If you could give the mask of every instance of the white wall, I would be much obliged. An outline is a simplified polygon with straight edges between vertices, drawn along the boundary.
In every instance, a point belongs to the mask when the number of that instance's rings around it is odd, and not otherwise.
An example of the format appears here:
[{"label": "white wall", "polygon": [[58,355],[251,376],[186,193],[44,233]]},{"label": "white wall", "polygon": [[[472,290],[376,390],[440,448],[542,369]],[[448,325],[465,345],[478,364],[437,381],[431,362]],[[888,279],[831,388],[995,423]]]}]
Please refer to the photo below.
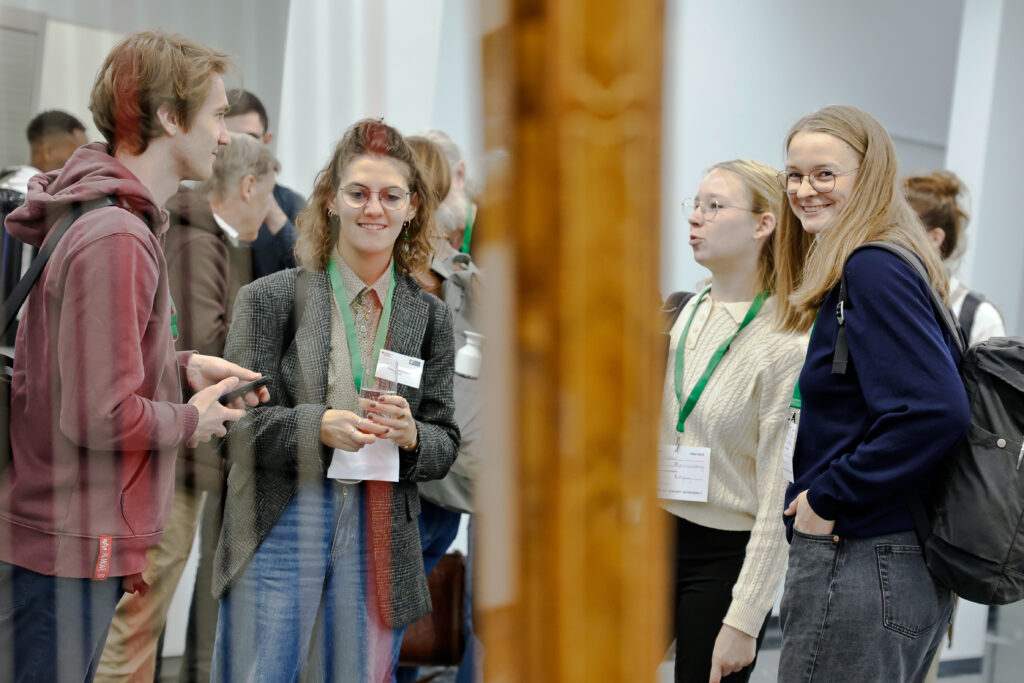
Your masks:
[{"label": "white wall", "polygon": [[1021,132],[1020,115],[1024,108],[1024,43],[1020,38],[1024,29],[1024,4],[1016,0],[967,0],[960,65],[957,76],[948,159],[949,166],[961,173],[971,189],[971,221],[968,233],[968,249],[960,269],[965,280],[996,303],[1006,318],[1008,335],[1024,334],[1024,270],[1021,265],[1024,254],[1024,236],[1019,219],[1021,160],[1024,156],[1024,137]]},{"label": "white wall", "polygon": [[[104,58],[109,36],[119,36],[144,28],[160,28],[181,33],[221,49],[234,57],[242,71],[245,87],[260,96],[267,106],[272,128],[276,128],[280,99],[284,48],[290,0],[179,0],[169,1],[103,0],[0,0],[0,4],[45,13],[49,18],[43,83],[63,78],[73,81],[66,92],[51,91],[50,105],[40,102],[41,107],[52,106],[69,110],[85,122],[89,118],[87,97],[101,60],[92,65],[98,52]],[[65,39],[77,41],[83,52],[75,52],[72,45],[53,44]],[[76,32],[74,27],[85,27],[85,31]],[[51,28],[57,28],[55,35],[50,35]],[[95,139],[94,129],[89,138]]]},{"label": "white wall", "polygon": [[897,149],[908,157],[907,169],[941,163],[947,138],[963,0],[865,0],[855,3],[823,3],[817,0],[715,0],[669,0],[666,44],[671,52],[666,58],[662,289],[664,293],[693,286],[706,272],[694,263],[686,240],[687,226],[678,203],[695,192],[705,169],[716,162],[739,157],[756,159],[777,167],[782,166],[784,134],[799,117],[822,106],[837,103],[858,105],[876,116],[897,139]]},{"label": "white wall", "polygon": [[287,46],[284,58],[283,95],[278,155],[283,165],[280,181],[306,196],[310,193],[316,172],[326,163],[335,144],[350,124],[363,117],[382,117],[406,135],[437,127],[448,133],[462,149],[472,174],[479,167],[482,146],[479,51],[474,2],[467,0],[294,0],[291,5]]}]

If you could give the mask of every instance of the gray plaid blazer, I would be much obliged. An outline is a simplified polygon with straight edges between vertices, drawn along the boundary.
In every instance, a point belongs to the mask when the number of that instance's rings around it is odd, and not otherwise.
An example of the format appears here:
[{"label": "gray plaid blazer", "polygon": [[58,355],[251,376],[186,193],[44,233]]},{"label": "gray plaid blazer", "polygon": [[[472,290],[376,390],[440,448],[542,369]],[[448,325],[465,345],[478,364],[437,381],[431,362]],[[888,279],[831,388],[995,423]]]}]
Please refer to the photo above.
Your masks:
[{"label": "gray plaid blazer", "polygon": [[[310,271],[303,315],[290,345],[282,350],[295,299],[296,268],[264,277],[239,290],[223,357],[272,378],[270,402],[248,410],[245,416],[232,426],[221,451],[232,463],[227,486],[223,524],[215,559],[214,598],[226,595],[303,481],[325,479],[332,451],[320,443],[319,432],[326,400],[332,296],[326,271]],[[416,482],[442,478],[455,460],[461,436],[454,418],[453,382],[454,348],[452,316],[446,305],[422,291],[411,277],[397,275],[391,322],[385,348],[426,360],[419,390],[400,385],[399,393],[408,400],[419,431],[418,452],[400,451],[399,483],[365,482],[378,601],[384,622],[394,628],[410,624],[431,610],[421,551],[417,517],[421,509]],[[429,319],[433,318],[430,348],[423,348]]]}]

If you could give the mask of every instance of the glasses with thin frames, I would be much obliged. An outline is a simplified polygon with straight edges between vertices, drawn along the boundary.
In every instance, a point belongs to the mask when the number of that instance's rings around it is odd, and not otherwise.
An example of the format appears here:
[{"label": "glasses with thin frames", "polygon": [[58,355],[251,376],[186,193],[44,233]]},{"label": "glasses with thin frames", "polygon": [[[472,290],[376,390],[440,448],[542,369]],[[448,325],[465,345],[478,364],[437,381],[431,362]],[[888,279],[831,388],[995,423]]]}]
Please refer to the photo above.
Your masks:
[{"label": "glasses with thin frames", "polygon": [[758,212],[749,208],[730,205],[725,204],[717,200],[710,200],[705,202],[697,198],[687,198],[682,203],[684,215],[689,216],[695,210],[700,210],[704,220],[709,222],[713,220],[720,209],[736,209],[754,213]]},{"label": "glasses with thin frames", "polygon": [[840,171],[828,169],[819,169],[805,175],[794,171],[782,171],[777,174],[778,183],[787,194],[797,194],[805,177],[814,191],[825,194],[834,190],[837,176],[853,174],[859,168],[854,168],[844,171]]},{"label": "glasses with thin frames", "polygon": [[376,194],[383,209],[390,211],[398,211],[405,207],[412,192],[396,186],[386,187],[378,191],[373,191],[359,183],[352,183],[341,188],[342,199],[348,206],[358,209],[364,207],[369,202],[371,195]]}]

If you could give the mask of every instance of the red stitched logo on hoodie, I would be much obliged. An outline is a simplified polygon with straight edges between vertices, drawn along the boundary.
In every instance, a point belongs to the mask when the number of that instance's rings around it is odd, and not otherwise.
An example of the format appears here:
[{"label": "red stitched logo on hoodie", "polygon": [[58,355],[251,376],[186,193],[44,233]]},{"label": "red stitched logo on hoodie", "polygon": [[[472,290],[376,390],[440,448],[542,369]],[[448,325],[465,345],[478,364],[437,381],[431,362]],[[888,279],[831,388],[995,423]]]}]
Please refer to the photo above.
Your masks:
[{"label": "red stitched logo on hoodie", "polygon": [[101,535],[99,538],[99,553],[93,577],[93,580],[103,580],[107,579],[109,575],[112,550],[112,536],[108,535]]}]

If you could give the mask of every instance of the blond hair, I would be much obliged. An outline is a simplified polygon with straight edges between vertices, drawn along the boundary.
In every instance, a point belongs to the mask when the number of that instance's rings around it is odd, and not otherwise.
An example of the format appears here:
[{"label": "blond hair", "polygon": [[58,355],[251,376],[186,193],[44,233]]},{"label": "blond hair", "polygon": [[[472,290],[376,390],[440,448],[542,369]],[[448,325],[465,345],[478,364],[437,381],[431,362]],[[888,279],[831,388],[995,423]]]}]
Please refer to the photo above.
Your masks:
[{"label": "blond hair", "polygon": [[[716,170],[722,170],[733,174],[742,182],[749,195],[752,212],[759,215],[769,213],[778,218],[782,203],[782,191],[776,180],[776,170],[765,164],[752,160],[739,159],[714,164],[706,173]],[[775,272],[775,232],[773,231],[763,243],[758,256],[758,288],[772,294],[776,291]]]},{"label": "blond hair", "polygon": [[189,131],[196,115],[208,96],[214,75],[222,75],[235,67],[228,55],[181,35],[158,30],[145,30],[128,35],[113,48],[98,72],[90,98],[89,106],[96,126],[110,146],[113,153],[123,150],[132,155],[139,155],[145,152],[150,142],[165,135],[157,114],[160,107],[167,105],[185,132]]},{"label": "blond hair", "polygon": [[819,132],[828,134],[847,144],[858,155],[859,165],[848,201],[816,239],[804,230],[788,201],[782,211],[777,229],[776,250],[777,282],[779,295],[778,322],[783,330],[807,332],[827,293],[838,284],[846,261],[856,248],[870,241],[886,241],[901,245],[920,256],[928,272],[931,283],[944,297],[948,292],[948,283],[946,273],[937,254],[927,241],[917,216],[906,200],[898,179],[898,161],[891,138],[881,123],[862,109],[846,105],[831,105],[805,116],[795,123],[786,138],[786,150],[799,132]]}]

